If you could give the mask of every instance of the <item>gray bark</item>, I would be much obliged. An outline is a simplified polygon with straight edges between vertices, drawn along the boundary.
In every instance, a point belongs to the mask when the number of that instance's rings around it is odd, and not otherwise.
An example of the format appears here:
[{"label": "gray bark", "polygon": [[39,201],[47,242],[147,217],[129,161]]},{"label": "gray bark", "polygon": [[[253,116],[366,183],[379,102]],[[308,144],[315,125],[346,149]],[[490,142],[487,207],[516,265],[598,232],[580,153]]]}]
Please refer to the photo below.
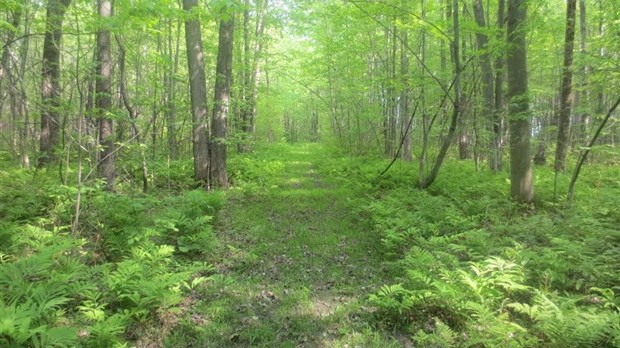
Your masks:
[{"label": "gray bark", "polygon": [[[501,171],[503,167],[503,141],[502,137],[503,131],[504,103],[504,91],[503,87],[504,81],[504,76],[506,72],[504,66],[504,57],[501,55],[496,58],[494,63],[495,71],[494,94],[493,136],[494,148],[496,149],[494,161],[495,167],[497,172]],[[504,16],[505,14],[505,0],[499,0],[498,3],[497,24],[498,32],[498,39],[503,39],[503,31],[505,24]]]},{"label": "gray bark", "polygon": [[228,179],[226,167],[227,157],[227,124],[230,102],[230,91],[232,75],[233,40],[234,36],[234,17],[220,22],[219,33],[219,41],[216,72],[215,101],[211,123],[212,134],[211,141],[211,182],[214,187],[219,187],[224,188],[228,187]]},{"label": "gray bark", "polygon": [[[108,117],[108,113],[112,110],[112,97],[111,93],[112,79],[111,37],[109,29],[105,28],[106,23],[103,23],[104,28],[99,29],[97,35],[97,57],[96,61],[98,78],[97,79],[95,88],[96,92],[95,100],[96,110],[98,116],[99,134],[99,140],[100,148],[98,165],[97,166],[100,176],[106,180],[106,189],[113,192],[115,188],[115,161],[114,156],[115,148],[114,129],[113,120]],[[104,21],[112,16],[112,4],[111,0],[98,0],[98,12],[100,17]]]},{"label": "gray bark", "polygon": [[[490,121],[486,123],[491,127],[488,128],[491,135],[489,143],[489,159],[488,163],[491,170],[495,172],[499,172],[498,162],[499,158],[499,143],[496,141],[497,137],[495,123],[494,97],[493,74],[490,54],[488,51],[488,37],[485,33],[477,32],[476,37],[478,48],[482,52],[479,58],[482,75],[483,106],[482,111],[484,117]],[[473,8],[476,21],[478,26],[482,29],[486,29],[486,22],[482,0],[474,0]]]},{"label": "gray bark", "polygon": [[573,98],[572,94],[573,60],[573,56],[575,32],[576,8],[577,0],[568,0],[567,5],[565,40],[564,51],[564,57],[561,86],[561,95],[558,125],[558,129],[556,153],[554,168],[556,172],[562,172],[566,170],[566,163],[567,151],[569,144],[570,123]]},{"label": "gray bark", "polygon": [[402,157],[404,161],[412,161],[412,119],[409,114],[409,103],[410,85],[409,78],[408,33],[405,28],[402,36],[401,57],[401,73],[403,85],[400,101],[400,115],[402,138]]},{"label": "gray bark", "polygon": [[202,182],[209,189],[209,155],[208,151],[209,133],[209,128],[207,120],[207,94],[201,31],[199,19],[190,14],[192,10],[197,4],[197,0],[183,0],[183,6],[184,10],[190,13],[188,17],[185,21],[185,33],[187,53],[192,119],[192,138],[194,161],[194,174],[195,180]]},{"label": "gray bark", "polygon": [[62,38],[62,24],[67,8],[70,4],[71,0],[49,0],[47,7],[47,14],[45,35],[43,47],[42,74],[41,97],[42,101],[41,120],[40,156],[38,163],[39,167],[43,166],[48,163],[55,160],[56,157],[54,152],[57,145],[60,126],[59,113],[61,88],[60,87],[60,49]]},{"label": "gray bark", "polygon": [[525,0],[509,0],[507,16],[507,31],[508,43],[511,48],[507,55],[508,78],[509,121],[510,135],[510,161],[511,197],[515,200],[521,202],[531,202],[534,198],[534,190],[532,180],[532,172],[530,154],[530,139],[531,129],[529,105],[526,54],[526,45],[524,25],[526,20],[526,13]]}]

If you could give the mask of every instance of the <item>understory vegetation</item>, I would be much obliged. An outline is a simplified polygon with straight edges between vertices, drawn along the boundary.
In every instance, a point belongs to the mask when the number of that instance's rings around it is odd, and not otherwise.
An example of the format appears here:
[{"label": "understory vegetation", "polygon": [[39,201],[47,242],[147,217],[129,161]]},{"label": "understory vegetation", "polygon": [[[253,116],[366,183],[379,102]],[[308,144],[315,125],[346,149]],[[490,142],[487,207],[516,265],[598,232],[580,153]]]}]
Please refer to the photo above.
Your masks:
[{"label": "understory vegetation", "polygon": [[[332,162],[331,175],[340,175],[344,184],[367,193],[351,207],[370,220],[381,241],[381,247],[393,279],[367,299],[374,306],[378,327],[405,331],[419,347],[620,347],[619,287],[620,251],[620,210],[615,206],[619,191],[617,167],[593,166],[582,180],[579,203],[570,206],[554,202],[553,171],[543,167],[537,168],[538,201],[532,205],[517,204],[507,199],[505,193],[509,184],[503,175],[475,172],[473,163],[466,161],[451,161],[434,187],[426,191],[419,190],[411,184],[417,182],[417,167],[411,164],[403,164],[383,177],[376,177],[386,164],[380,161],[370,164],[366,160],[340,159]],[[565,192],[567,177],[561,176],[561,192]]]},{"label": "understory vegetation", "polygon": [[[593,165],[584,172],[572,206],[554,201],[552,169],[537,167],[538,200],[533,204],[518,204],[508,200],[506,175],[478,172],[471,161],[450,160],[434,186],[425,192],[416,188],[417,170],[415,163],[397,162],[385,175],[377,177],[387,164],[385,160],[340,156],[320,145],[265,145],[252,154],[231,158],[232,190],[208,192],[172,181],[149,194],[132,192],[106,193],[94,184],[83,187],[79,230],[72,233],[77,188],[58,184],[55,174],[17,169],[0,171],[0,347],[290,346],[543,347],[620,347],[620,273],[620,249],[619,168]],[[560,175],[559,192],[569,179]]]},{"label": "understory vegetation", "polygon": [[151,195],[106,193],[96,186],[83,188],[82,197],[81,225],[79,234],[70,232],[75,214],[76,187],[59,185],[52,174],[20,170],[0,171],[0,346],[5,347],[123,347],[143,337],[157,338],[168,331],[183,311],[186,294],[208,279],[212,272],[212,267],[202,261],[202,256],[218,245],[212,227],[212,218],[224,202],[224,194],[187,190],[180,193],[160,192]]}]

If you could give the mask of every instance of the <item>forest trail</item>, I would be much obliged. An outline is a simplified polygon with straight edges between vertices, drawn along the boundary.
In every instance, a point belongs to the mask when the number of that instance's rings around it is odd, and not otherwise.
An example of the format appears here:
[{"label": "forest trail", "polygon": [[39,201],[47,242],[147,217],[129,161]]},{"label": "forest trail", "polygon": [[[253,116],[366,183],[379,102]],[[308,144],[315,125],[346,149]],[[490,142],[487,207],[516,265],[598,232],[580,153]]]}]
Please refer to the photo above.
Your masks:
[{"label": "forest trail", "polygon": [[369,293],[381,285],[380,261],[376,245],[378,241],[366,224],[359,220],[346,204],[352,193],[329,178],[320,176],[314,168],[327,155],[320,145],[297,145],[288,147],[288,153],[281,153],[277,162],[282,166],[281,175],[263,192],[233,194],[218,217],[215,230],[222,245],[213,262],[218,274],[196,306],[195,320],[202,328],[198,344],[209,346],[321,347],[346,346],[359,342],[367,346],[369,333],[373,331],[362,317],[370,315],[363,307]]}]

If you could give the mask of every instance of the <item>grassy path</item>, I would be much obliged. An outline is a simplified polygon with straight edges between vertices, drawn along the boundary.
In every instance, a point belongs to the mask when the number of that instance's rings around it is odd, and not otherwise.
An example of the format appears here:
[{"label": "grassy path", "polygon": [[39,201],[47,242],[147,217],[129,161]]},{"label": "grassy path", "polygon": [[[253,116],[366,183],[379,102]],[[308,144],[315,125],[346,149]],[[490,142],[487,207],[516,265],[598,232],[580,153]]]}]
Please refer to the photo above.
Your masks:
[{"label": "grassy path", "polygon": [[357,219],[347,206],[347,200],[352,194],[329,178],[318,176],[315,167],[326,154],[321,147],[313,145],[298,145],[284,148],[288,153],[278,153],[277,159],[283,166],[280,176],[263,192],[252,194],[240,192],[233,194],[218,218],[217,234],[222,243],[220,250],[212,259],[218,273],[213,282],[196,296],[187,321],[174,336],[171,345],[227,347],[263,346],[268,347],[313,347],[398,346],[397,342],[388,342],[367,323],[370,315],[364,307],[364,302],[370,292],[381,285],[380,259],[374,246],[378,242],[365,224]]}]

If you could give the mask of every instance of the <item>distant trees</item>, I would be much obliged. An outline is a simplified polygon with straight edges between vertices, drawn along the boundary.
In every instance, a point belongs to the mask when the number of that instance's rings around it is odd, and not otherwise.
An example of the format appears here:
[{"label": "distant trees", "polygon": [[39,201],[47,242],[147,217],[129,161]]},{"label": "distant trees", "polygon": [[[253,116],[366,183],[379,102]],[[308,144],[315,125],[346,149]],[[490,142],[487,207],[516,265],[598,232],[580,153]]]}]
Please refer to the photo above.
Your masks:
[{"label": "distant trees", "polygon": [[[0,2],[0,157],[28,166],[28,154],[37,154],[38,166],[56,170],[64,183],[78,158],[83,160],[86,185],[98,173],[112,191],[121,183],[142,181],[142,187],[168,185],[184,160],[193,159],[193,178],[206,188],[228,186],[226,163],[230,149],[249,153],[257,139],[328,142],[344,152],[360,155],[372,154],[413,162],[419,169],[411,184],[427,188],[441,173],[444,158],[470,159],[477,170],[512,171],[516,200],[530,201],[533,196],[528,179],[530,151],[538,149],[537,164],[544,165],[545,151],[556,151],[555,165],[560,183],[580,145],[586,145],[614,100],[609,91],[620,88],[616,54],[619,50],[617,12],[612,2],[597,2],[552,0],[529,7],[526,26],[515,12],[522,2],[470,0],[407,1],[403,0],[359,1],[350,0],[294,1],[294,7],[264,0],[197,1],[119,1],[103,0],[91,2],[65,0]],[[590,159],[602,158],[615,148],[620,132],[618,123],[610,122],[600,131],[599,142],[609,147],[607,152],[592,149]],[[528,38],[528,60],[521,44],[523,34]],[[507,18],[512,19],[509,35],[505,24]],[[576,33],[580,49],[574,49]],[[507,76],[511,86],[506,94]]]}]

